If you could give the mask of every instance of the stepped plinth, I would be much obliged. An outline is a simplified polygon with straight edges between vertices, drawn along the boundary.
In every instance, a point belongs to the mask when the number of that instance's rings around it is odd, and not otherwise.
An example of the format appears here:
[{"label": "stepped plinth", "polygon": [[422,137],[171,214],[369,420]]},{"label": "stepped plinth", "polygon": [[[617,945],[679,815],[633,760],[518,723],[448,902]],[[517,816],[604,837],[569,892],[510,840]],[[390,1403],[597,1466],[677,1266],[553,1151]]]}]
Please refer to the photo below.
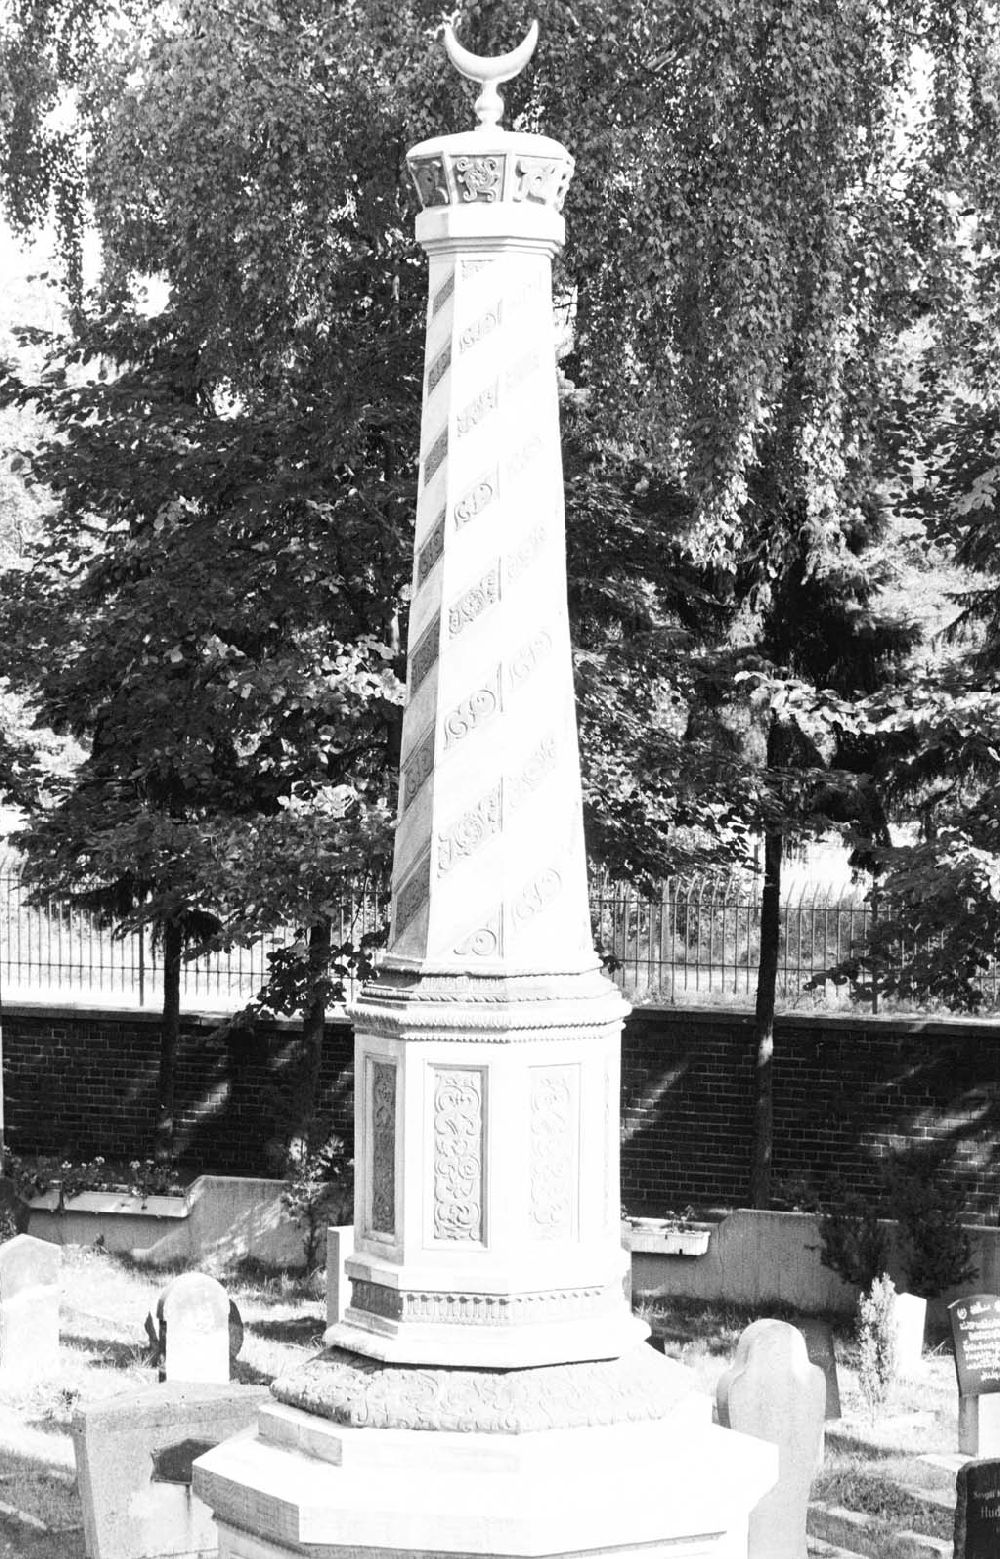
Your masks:
[{"label": "stepped plinth", "polygon": [[561,207],[574,165],[558,141],[501,129],[496,84],[520,70],[534,46],[535,29],[519,50],[493,61],[469,56],[446,31],[452,61],[482,86],[476,130],[422,142],[407,158],[421,204],[416,233],[429,258],[424,397],[390,938],[378,972],[355,1003],[355,1250],[345,1267],[352,1294],[343,1320],[326,1331],[324,1352],[280,1381],[253,1437],[227,1443],[198,1461],[194,1488],[218,1514],[222,1559],[269,1559],[303,1553],[326,1559],[357,1552],[538,1555],[669,1548],[671,1556],[745,1553],[746,1515],[775,1475],[771,1448],[711,1425],[711,1399],[694,1389],[689,1373],[652,1352],[625,1296],[619,1198],[619,1050],[626,1003],[599,967],[590,927],[565,574],[565,543],[551,264],[565,234]]}]

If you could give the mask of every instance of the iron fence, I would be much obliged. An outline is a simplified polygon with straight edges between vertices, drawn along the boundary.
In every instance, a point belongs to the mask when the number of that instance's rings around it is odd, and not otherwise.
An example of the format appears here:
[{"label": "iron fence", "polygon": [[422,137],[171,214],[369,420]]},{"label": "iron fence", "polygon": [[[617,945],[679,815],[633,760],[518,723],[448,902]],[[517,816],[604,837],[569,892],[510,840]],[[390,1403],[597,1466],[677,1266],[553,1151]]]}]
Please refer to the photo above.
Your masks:
[{"label": "iron fence", "polygon": [[[617,982],[633,1000],[746,1006],[756,991],[760,927],[760,887],[745,880],[707,877],[669,880],[654,894],[598,878],[591,889],[591,912],[596,937]],[[0,992],[5,1000],[48,998],[158,1007],[163,995],[161,950],[148,933],[116,937],[96,915],[54,900],[32,906],[16,863],[0,861]],[[827,981],[811,989],[812,981],[866,944],[874,910],[860,892],[846,897],[803,885],[786,895],[782,906],[777,998],[783,1006],[848,1005],[852,999],[850,988]],[[257,994],[267,976],[270,954],[291,944],[295,934],[291,928],[270,934],[255,943],[187,959],[182,968],[183,1007],[232,1012]],[[388,893],[382,885],[360,882],[345,892],[333,928],[334,942],[343,943],[384,928],[388,914]],[[985,1009],[1000,1008],[1000,967],[994,963],[984,979]],[[357,994],[351,981],[347,997]]]}]

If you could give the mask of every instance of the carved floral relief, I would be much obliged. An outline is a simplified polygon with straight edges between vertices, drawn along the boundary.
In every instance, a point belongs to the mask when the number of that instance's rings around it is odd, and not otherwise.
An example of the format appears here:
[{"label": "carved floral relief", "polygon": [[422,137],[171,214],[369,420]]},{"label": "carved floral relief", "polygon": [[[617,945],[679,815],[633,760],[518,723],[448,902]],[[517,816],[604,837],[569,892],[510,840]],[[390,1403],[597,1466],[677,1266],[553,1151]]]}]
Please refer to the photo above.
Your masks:
[{"label": "carved floral relief", "polygon": [[453,165],[455,181],[460,188],[463,202],[496,202],[501,196],[505,158],[486,155],[482,156],[461,156],[455,159]]},{"label": "carved floral relief", "polygon": [[395,1235],[395,1140],[396,1068],[393,1063],[371,1060],[370,1065],[371,1089],[371,1189],[370,1223],[372,1232]]},{"label": "carved floral relief", "polygon": [[472,808],[467,811],[449,830],[438,835],[438,875],[444,875],[458,863],[472,854],[488,839],[499,833],[502,827],[501,808],[501,786],[498,784]]},{"label": "carved floral relief", "polygon": [[579,1074],[575,1066],[532,1067],[530,1091],[530,1142],[529,1155],[530,1213],[537,1237],[547,1240],[571,1237],[573,1232],[577,1184],[578,1096]]},{"label": "carved floral relief", "polygon": [[434,1068],[433,1133],[434,1237],[439,1240],[481,1243],[483,1235],[483,1111],[484,1077],[482,1070]]},{"label": "carved floral relief", "polygon": [[455,638],[470,624],[474,622],[488,607],[495,604],[500,598],[500,568],[498,562],[487,572],[477,584],[469,588],[449,609],[448,617],[449,637]]}]

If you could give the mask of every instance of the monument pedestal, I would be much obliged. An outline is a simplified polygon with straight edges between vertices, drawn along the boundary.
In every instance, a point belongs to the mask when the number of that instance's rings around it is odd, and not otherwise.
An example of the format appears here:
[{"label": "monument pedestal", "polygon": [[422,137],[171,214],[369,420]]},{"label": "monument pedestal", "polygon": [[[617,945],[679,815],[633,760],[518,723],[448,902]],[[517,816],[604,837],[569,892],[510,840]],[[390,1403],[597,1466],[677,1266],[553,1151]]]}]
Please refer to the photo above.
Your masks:
[{"label": "monument pedestal", "polygon": [[306,1402],[309,1411],[280,1401],[261,1410],[256,1433],[232,1439],[201,1458],[195,1468],[195,1491],[217,1513],[221,1559],[344,1559],[362,1549],[376,1555],[447,1554],[519,1558],[588,1553],[625,1556],[669,1553],[672,1559],[745,1555],[747,1512],[775,1478],[776,1448],[711,1424],[711,1399],[691,1389],[689,1372],[642,1344],[623,1359],[528,1370],[488,1371],[384,1367],[332,1349],[275,1386],[278,1395]]}]

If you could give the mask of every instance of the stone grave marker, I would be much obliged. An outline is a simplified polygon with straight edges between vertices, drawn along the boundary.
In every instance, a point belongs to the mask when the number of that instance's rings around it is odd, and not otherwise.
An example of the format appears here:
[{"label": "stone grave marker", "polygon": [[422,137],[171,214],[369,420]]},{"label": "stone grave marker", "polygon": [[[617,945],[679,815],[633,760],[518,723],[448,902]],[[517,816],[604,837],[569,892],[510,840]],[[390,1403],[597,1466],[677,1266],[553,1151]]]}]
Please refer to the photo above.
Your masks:
[{"label": "stone grave marker", "polygon": [[12,1180],[8,1177],[0,1176],[0,1242],[19,1233],[27,1233],[30,1220],[30,1207],[18,1193]]},{"label": "stone grave marker", "polygon": [[806,1552],[806,1522],[811,1482],[821,1463],[827,1387],[823,1369],[809,1361],[804,1335],[797,1328],[779,1320],[763,1319],[752,1323],[741,1335],[733,1364],[722,1376],[717,1387],[718,1421],[727,1427],[777,1444],[779,1452],[778,1484],[750,1511],[747,1559],[804,1559]]},{"label": "stone grave marker", "polygon": [[799,1327],[805,1339],[809,1361],[823,1370],[826,1383],[826,1395],[825,1418],[830,1421],[841,1418],[841,1406],[832,1328],[830,1323],[815,1317],[801,1318]]},{"label": "stone grave marker", "polygon": [[155,1332],[159,1340],[161,1381],[183,1381],[205,1383],[227,1383],[230,1378],[230,1302],[221,1283],[206,1274],[191,1272],[176,1277],[161,1293],[157,1303]]},{"label": "stone grave marker", "polygon": [[1000,1459],[981,1459],[967,1462],[957,1473],[954,1549],[954,1559],[995,1559],[1000,1552]]},{"label": "stone grave marker", "polygon": [[952,1328],[959,1395],[959,1419],[958,1434],[959,1450],[975,1457],[1000,1453],[1000,1296],[981,1293],[962,1297],[947,1306]]},{"label": "stone grave marker", "polygon": [[6,1385],[40,1379],[59,1372],[59,1274],[61,1255],[58,1246],[25,1234],[19,1234],[0,1244],[0,1380]]},{"label": "stone grave marker", "polygon": [[350,1300],[349,1282],[345,1269],[345,1263],[354,1253],[354,1225],[329,1226],[327,1230],[327,1286],[326,1295],[327,1325],[331,1326],[344,1320],[345,1311]]},{"label": "stone grave marker", "polygon": [[88,1559],[150,1559],[171,1556],[178,1559],[217,1555],[218,1543],[213,1514],[192,1492],[192,1461],[220,1442],[248,1427],[269,1395],[268,1388],[237,1385],[170,1383],[123,1394],[86,1406],[75,1415],[72,1428]]}]

